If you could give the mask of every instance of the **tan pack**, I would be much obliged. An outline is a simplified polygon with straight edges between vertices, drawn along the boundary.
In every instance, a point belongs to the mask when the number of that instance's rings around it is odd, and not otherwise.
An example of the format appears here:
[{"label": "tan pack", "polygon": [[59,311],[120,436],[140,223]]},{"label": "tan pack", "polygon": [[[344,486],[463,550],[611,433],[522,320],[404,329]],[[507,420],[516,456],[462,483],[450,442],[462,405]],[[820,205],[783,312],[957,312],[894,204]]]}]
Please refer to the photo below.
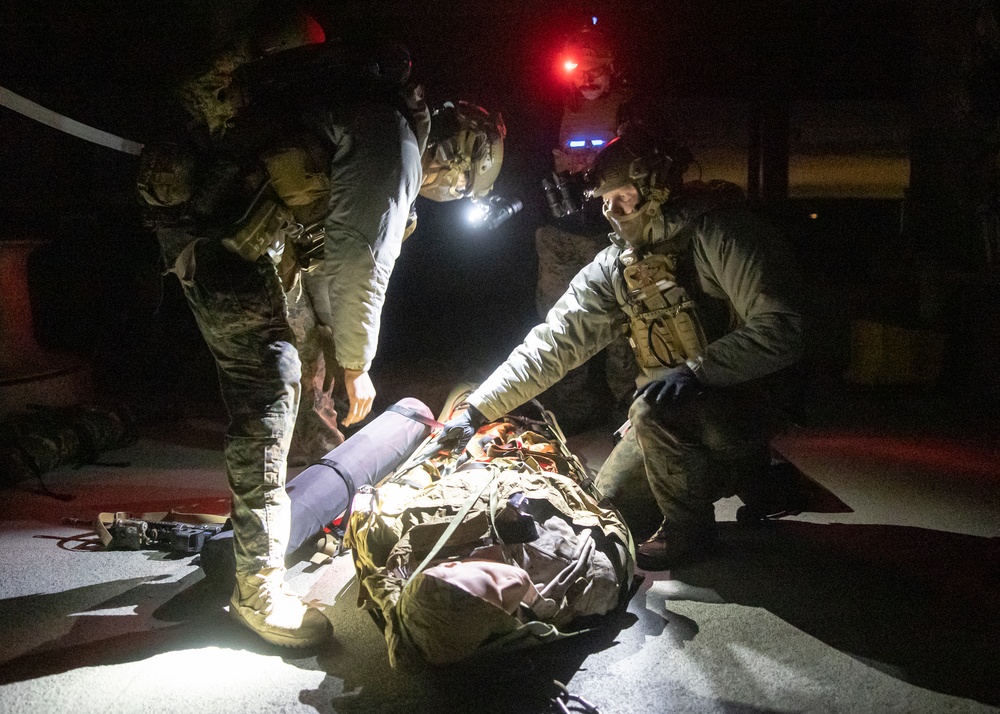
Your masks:
[{"label": "tan pack", "polygon": [[266,253],[277,263],[280,259],[286,241],[302,232],[302,226],[296,222],[291,210],[281,202],[259,192],[244,218],[238,222],[238,229],[231,235],[222,240],[223,245],[246,260],[254,262]]}]

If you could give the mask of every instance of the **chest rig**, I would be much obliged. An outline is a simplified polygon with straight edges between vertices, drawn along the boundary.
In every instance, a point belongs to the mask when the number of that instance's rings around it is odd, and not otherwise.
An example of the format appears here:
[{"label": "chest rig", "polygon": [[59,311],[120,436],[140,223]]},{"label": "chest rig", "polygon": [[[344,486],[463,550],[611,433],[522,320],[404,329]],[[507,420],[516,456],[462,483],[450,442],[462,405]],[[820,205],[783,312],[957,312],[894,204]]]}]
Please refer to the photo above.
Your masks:
[{"label": "chest rig", "polygon": [[619,255],[619,266],[626,286],[624,310],[630,319],[624,327],[640,368],[673,367],[702,354],[708,344],[698,316],[696,303],[678,283],[678,255],[651,253],[644,255],[629,247]]}]

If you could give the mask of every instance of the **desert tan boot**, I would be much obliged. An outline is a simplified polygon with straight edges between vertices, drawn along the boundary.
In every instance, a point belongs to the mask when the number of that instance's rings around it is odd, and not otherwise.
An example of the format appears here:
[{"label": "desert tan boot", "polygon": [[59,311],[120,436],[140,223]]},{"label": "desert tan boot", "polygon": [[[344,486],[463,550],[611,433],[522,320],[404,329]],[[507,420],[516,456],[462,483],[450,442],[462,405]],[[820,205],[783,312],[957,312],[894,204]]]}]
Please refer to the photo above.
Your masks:
[{"label": "desert tan boot", "polygon": [[230,614],[271,644],[293,648],[314,646],[321,643],[331,636],[331,624],[318,609],[306,605],[284,582],[285,568],[267,568],[252,574],[237,574],[237,583],[230,601]]}]

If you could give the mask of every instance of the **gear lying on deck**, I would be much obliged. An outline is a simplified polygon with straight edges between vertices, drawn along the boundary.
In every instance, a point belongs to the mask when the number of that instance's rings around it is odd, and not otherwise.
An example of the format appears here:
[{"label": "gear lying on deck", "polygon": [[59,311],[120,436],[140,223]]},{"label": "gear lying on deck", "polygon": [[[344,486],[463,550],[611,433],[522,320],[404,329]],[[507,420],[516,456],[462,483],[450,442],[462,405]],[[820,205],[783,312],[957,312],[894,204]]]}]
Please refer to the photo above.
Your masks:
[{"label": "gear lying on deck", "polygon": [[[360,583],[359,603],[383,627],[393,667],[449,664],[489,651],[518,648],[565,637],[581,627],[581,617],[605,615],[624,603],[634,575],[634,550],[629,531],[616,511],[598,504],[584,466],[567,450],[560,429],[549,413],[542,409],[542,421],[510,416],[482,427],[461,456],[441,449],[430,439],[410,459],[373,488],[364,486],[355,497],[344,541],[351,551]],[[454,393],[443,413],[443,422],[463,409],[461,388]]]},{"label": "gear lying on deck", "polygon": [[12,486],[19,481],[35,476],[46,491],[40,475],[64,465],[79,465],[97,462],[103,452],[129,445],[135,438],[135,419],[127,409],[112,409],[95,406],[80,405],[61,407],[37,405],[29,405],[25,411],[5,418],[0,424],[0,486]]}]

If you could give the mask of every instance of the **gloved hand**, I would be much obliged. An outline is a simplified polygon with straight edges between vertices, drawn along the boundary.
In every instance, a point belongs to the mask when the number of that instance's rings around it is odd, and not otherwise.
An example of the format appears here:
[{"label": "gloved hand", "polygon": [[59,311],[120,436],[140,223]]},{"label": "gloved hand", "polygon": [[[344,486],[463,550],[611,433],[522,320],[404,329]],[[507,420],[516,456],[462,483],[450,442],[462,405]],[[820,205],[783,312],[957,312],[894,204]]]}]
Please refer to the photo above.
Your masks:
[{"label": "gloved hand", "polygon": [[474,406],[469,405],[467,409],[458,416],[447,422],[443,426],[437,440],[440,446],[453,452],[464,448],[475,434],[488,420]]},{"label": "gloved hand", "polygon": [[701,392],[701,384],[693,371],[687,365],[683,364],[670,370],[663,379],[650,382],[636,391],[635,398],[643,398],[653,407],[658,416],[663,416],[673,408],[680,406]]}]

